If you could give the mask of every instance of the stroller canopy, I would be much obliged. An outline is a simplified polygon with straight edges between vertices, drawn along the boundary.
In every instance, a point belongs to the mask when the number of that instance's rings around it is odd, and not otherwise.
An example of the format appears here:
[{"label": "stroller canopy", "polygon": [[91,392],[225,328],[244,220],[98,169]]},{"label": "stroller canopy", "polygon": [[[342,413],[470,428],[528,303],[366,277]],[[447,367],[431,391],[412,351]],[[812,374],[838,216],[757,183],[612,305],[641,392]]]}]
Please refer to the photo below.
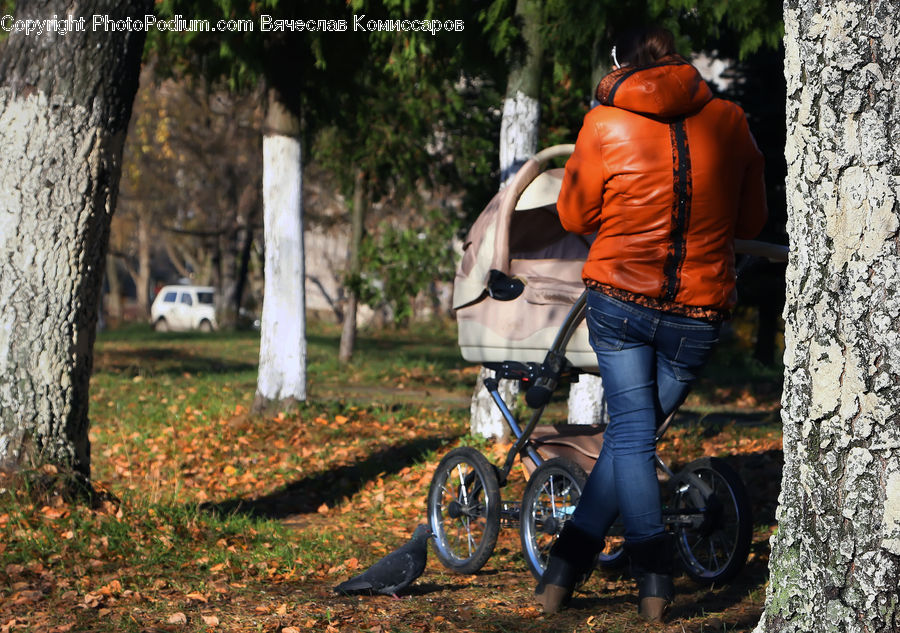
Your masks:
[{"label": "stroller canopy", "polygon": [[[522,166],[508,186],[495,195],[474,223],[464,243],[464,254],[456,272],[453,301],[459,327],[459,340],[463,358],[475,362],[495,362],[510,360],[541,362],[570,309],[584,289],[580,272],[590,247],[590,239],[565,231],[559,221],[555,206],[563,176],[563,169],[541,170],[550,158],[570,155],[573,145],[551,147],[536,155]],[[573,365],[587,369],[596,368],[596,359],[587,341],[586,328],[580,327],[568,345],[566,356]],[[525,290],[515,299],[503,301],[492,297],[489,287],[493,270],[523,282]]]}]

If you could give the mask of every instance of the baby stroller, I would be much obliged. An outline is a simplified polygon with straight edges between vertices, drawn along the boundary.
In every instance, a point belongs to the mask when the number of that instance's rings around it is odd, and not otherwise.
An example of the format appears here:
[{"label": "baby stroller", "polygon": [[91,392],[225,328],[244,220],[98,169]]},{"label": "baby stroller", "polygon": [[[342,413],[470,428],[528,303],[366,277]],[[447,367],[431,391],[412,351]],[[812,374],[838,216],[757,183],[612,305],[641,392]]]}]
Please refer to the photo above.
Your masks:
[{"label": "baby stroller", "polygon": [[[576,381],[581,373],[597,373],[596,357],[590,345],[584,318],[586,297],[580,273],[590,246],[589,239],[563,230],[555,209],[563,169],[542,170],[549,160],[570,155],[574,145],[559,145],[541,151],[523,165],[508,186],[498,193],[481,213],[468,234],[453,287],[460,349],[464,360],[483,364],[495,374],[483,382],[515,438],[502,467],[493,466],[479,451],[467,446],[451,450],[439,463],[428,491],[427,510],[437,556],[448,570],[469,574],[477,572],[492,555],[501,527],[518,528],[524,557],[534,576],[540,578],[546,566],[549,549],[576,506],[589,472],[602,447],[602,426],[539,426],[539,421],[556,388],[567,381]],[[744,566],[750,548],[753,524],[749,499],[739,475],[722,459],[705,457],[694,461],[675,473],[657,456],[663,489],[664,522],[673,534],[685,572],[699,582],[718,583],[731,579]],[[531,414],[523,426],[499,393],[499,379],[521,380]],[[624,564],[621,523],[612,527],[597,566],[611,568]],[[521,500],[502,500],[500,490],[507,484],[517,456],[530,474]],[[787,248],[755,242],[739,242],[737,250],[783,262]],[[669,427],[674,414],[658,430],[657,443]]]}]

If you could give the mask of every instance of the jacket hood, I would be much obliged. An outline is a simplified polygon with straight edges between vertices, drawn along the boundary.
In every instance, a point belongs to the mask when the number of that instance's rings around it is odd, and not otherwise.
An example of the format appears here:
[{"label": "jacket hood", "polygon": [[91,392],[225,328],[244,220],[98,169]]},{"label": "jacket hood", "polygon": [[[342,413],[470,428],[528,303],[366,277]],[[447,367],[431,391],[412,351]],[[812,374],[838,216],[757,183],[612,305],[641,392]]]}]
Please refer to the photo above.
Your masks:
[{"label": "jacket hood", "polygon": [[703,108],[712,98],[712,92],[697,70],[681,56],[670,55],[649,66],[635,67],[627,66],[615,70],[603,78],[597,88],[596,99],[603,105],[612,106],[655,118],[670,119],[692,114]]}]

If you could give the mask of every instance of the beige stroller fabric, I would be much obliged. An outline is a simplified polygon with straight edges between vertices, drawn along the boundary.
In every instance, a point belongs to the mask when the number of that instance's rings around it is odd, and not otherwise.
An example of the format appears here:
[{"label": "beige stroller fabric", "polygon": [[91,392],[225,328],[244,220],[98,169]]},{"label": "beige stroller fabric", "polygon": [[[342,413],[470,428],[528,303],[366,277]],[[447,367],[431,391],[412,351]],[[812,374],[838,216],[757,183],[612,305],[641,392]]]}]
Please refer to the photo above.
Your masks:
[{"label": "beige stroller fabric", "polygon": [[[503,361],[542,362],[573,304],[584,290],[581,273],[591,242],[583,236],[566,232],[560,224],[555,205],[562,179],[563,169],[554,169],[541,173],[541,158],[554,153],[558,155],[570,152],[572,146],[560,146],[543,152],[523,165],[509,185],[495,196],[476,220],[464,243],[464,254],[457,270],[454,286],[454,299],[461,352],[465,360],[478,363]],[[586,325],[581,323],[565,351],[571,365],[588,370],[596,370],[596,357],[589,344]],[[521,296],[511,301],[499,301],[488,296],[486,289],[491,269],[524,281],[525,289]]]},{"label": "beige stroller fabric", "polygon": [[[509,184],[492,199],[473,225],[464,243],[464,254],[456,272],[453,297],[462,356],[467,361],[480,363],[505,361],[542,362],[572,306],[584,289],[581,272],[590,247],[590,238],[566,232],[560,224],[555,205],[562,182],[563,169],[542,170],[543,163],[552,158],[571,154],[574,145],[560,145],[544,150],[525,163]],[[569,343],[565,355],[573,366],[590,372],[597,369],[596,357],[589,344],[586,325],[582,321]],[[511,301],[499,301],[488,296],[487,285],[491,270],[497,270],[526,283],[522,295]],[[735,252],[767,258],[775,263],[787,261],[788,247],[749,240],[735,240]]]}]

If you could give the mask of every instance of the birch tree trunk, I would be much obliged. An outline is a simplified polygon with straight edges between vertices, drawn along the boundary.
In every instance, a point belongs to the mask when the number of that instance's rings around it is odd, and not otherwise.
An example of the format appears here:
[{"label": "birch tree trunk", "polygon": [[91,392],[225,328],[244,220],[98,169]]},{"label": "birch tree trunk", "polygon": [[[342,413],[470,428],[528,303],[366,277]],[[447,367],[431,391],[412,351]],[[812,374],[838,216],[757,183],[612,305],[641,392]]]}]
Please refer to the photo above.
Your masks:
[{"label": "birch tree trunk", "polygon": [[792,248],[787,274],[785,378],[783,410],[785,460],[777,533],[773,538],[766,606],[756,632],[888,633],[900,630],[900,321],[900,206],[898,200],[900,161],[896,146],[900,137],[900,31],[897,1],[876,0],[872,2],[791,0],[785,4],[787,102],[788,227]]},{"label": "birch tree trunk", "polygon": [[[89,476],[88,395],[98,310],[111,215],[115,206],[123,143],[137,86],[144,35],[143,31],[105,32],[88,29],[61,34],[12,32],[3,46],[0,58],[0,264],[0,469],[21,469],[47,462]],[[72,14],[76,16],[108,15],[111,19],[138,18],[151,11],[152,2],[77,1],[47,0],[19,4],[15,19],[41,20]]]},{"label": "birch tree trunk", "polygon": [[609,422],[602,381],[599,376],[588,374],[582,374],[577,382],[571,384],[567,403],[568,407],[568,424],[584,425],[599,424],[605,424]]},{"label": "birch tree trunk", "polygon": [[296,401],[306,401],[305,270],[303,241],[301,149],[298,118],[285,107],[274,90],[270,90],[269,103],[263,146],[263,199],[265,258],[265,280],[263,308],[261,318],[261,342],[257,392],[254,409],[258,410],[272,406],[289,406]]},{"label": "birch tree trunk", "polygon": [[[538,29],[541,21],[541,3],[536,0],[517,0],[516,12],[523,20],[523,35],[527,48],[523,58],[515,60],[511,66],[502,112],[499,151],[501,181],[500,188],[504,187],[522,164],[537,152],[540,115],[540,90],[542,55],[543,51]],[[482,367],[477,379],[470,407],[470,430],[473,435],[500,439],[508,435],[508,427],[482,382],[493,375],[492,371]],[[511,408],[519,392],[519,382],[508,380],[500,380],[499,393]]]},{"label": "birch tree trunk", "polygon": [[[604,390],[601,377],[590,374],[581,374],[578,382],[571,384],[567,403],[568,409],[568,423],[588,425],[595,424],[607,424],[609,420],[606,405]],[[604,41],[598,34],[591,51],[592,65],[593,69],[589,87],[592,107],[597,105],[595,90],[599,82],[610,70],[610,51],[600,44]]]},{"label": "birch tree trunk", "polygon": [[502,111],[499,155],[502,189],[522,164],[537,151],[540,119],[540,98],[541,66],[543,62],[543,46],[539,31],[542,20],[542,3],[538,0],[517,0],[516,13],[522,21],[522,34],[526,47],[523,58],[514,60],[511,66]]}]

